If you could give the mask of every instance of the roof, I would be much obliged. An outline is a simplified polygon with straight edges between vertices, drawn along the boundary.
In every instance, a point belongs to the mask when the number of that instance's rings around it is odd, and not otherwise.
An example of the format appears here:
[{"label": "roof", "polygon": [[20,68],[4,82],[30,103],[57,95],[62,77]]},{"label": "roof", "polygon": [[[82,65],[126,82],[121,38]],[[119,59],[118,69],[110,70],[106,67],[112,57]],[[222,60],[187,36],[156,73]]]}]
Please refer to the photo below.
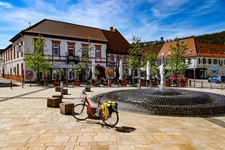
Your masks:
[{"label": "roof", "polygon": [[127,52],[131,47],[131,46],[128,42],[120,33],[120,32],[115,29],[111,31],[103,30],[102,31],[105,36],[109,42],[107,44],[107,53],[122,54],[127,54]]},{"label": "roof", "polygon": [[21,37],[21,34],[30,35],[34,35],[41,34],[45,37],[54,37],[64,39],[71,39],[82,40],[80,41],[86,40],[86,41],[90,39],[91,42],[94,42],[107,43],[107,51],[108,53],[121,54],[126,54],[130,47],[130,45],[127,41],[120,33],[120,32],[115,29],[110,28],[110,31],[104,30],[97,28],[96,28],[74,24],[63,22],[45,19],[32,26],[27,29],[23,30],[15,36],[10,40],[12,42]]},{"label": "roof", "polygon": [[197,41],[195,41],[197,52],[197,56],[204,57],[212,57],[225,58],[225,45],[213,44],[201,43]]},{"label": "roof", "polygon": [[[194,57],[192,56],[201,57],[210,57],[225,58],[225,45],[214,44],[202,43],[199,42],[193,38],[188,38],[190,39],[184,39],[184,44],[188,44],[188,49],[186,54],[184,54],[184,57]],[[171,45],[175,46],[176,42],[176,41],[172,42],[169,42],[164,44],[162,48],[157,57],[159,59],[165,58],[169,58],[169,50]]]},{"label": "roof", "polygon": [[[191,39],[187,39],[181,40],[185,42],[183,43],[188,45],[187,46],[188,49],[186,54],[184,54],[184,57],[190,57],[197,56],[196,51],[195,45],[195,41],[194,38],[189,38]],[[157,58],[159,59],[166,58],[170,58],[169,54],[170,50],[171,45],[172,46],[175,46],[176,42],[177,41],[172,41],[174,42],[170,42],[164,43],[162,47],[160,52],[158,54]]]},{"label": "roof", "polygon": [[157,44],[159,45],[154,45],[146,46],[142,47],[143,51],[143,54],[148,53],[153,53],[158,54],[160,51],[163,45],[164,44]]},{"label": "roof", "polygon": [[[35,34],[33,35],[39,34],[51,36],[62,37],[64,37],[76,39],[87,40],[90,38],[91,41],[95,41],[108,42],[108,41],[102,32],[101,29],[97,28],[90,27],[69,23],[51,20],[45,19],[32,26],[27,29],[21,31],[22,34]],[[10,40],[12,42],[16,40],[17,38],[21,36],[20,33],[19,33]]]}]

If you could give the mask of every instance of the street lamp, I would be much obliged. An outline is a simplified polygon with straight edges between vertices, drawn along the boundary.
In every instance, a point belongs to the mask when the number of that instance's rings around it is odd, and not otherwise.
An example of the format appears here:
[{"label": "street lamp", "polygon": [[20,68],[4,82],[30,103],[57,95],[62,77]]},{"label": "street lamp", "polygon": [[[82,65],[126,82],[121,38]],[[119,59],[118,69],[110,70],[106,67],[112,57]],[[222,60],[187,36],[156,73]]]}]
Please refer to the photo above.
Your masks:
[{"label": "street lamp", "polygon": [[196,54],[194,54],[194,88],[195,86],[195,78],[196,71],[195,68],[196,70],[195,66],[196,68],[195,64],[196,58]]}]

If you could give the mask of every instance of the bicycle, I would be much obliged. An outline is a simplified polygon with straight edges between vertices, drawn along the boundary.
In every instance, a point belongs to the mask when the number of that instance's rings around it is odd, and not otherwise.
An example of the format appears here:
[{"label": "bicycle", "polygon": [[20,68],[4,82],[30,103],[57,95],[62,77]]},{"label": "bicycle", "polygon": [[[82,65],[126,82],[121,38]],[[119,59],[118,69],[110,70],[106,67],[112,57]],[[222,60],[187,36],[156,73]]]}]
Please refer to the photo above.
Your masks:
[{"label": "bicycle", "polygon": [[117,107],[118,104],[114,102],[110,101],[108,101],[108,103],[101,104],[101,99],[103,96],[102,94],[97,96],[100,98],[98,100],[96,112],[93,112],[92,110],[85,90],[83,90],[82,93],[84,96],[83,102],[81,103],[76,104],[72,110],[72,115],[78,120],[83,121],[81,120],[86,120],[89,116],[89,115],[97,119],[101,119],[105,124],[106,126],[113,127],[118,123],[119,119],[119,117]]}]

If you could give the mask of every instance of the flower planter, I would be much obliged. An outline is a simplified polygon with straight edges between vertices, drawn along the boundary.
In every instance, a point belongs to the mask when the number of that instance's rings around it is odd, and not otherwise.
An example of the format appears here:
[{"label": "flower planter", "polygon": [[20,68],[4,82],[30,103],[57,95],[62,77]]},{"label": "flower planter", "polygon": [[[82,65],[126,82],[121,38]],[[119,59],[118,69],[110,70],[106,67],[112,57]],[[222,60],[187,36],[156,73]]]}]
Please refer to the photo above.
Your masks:
[{"label": "flower planter", "polygon": [[171,81],[167,81],[163,84],[167,87],[171,87],[172,86],[172,82]]},{"label": "flower planter", "polygon": [[52,83],[56,86],[59,86],[59,81],[55,81]]},{"label": "flower planter", "polygon": [[121,86],[126,86],[127,84],[126,80],[122,80],[121,82]]},{"label": "flower planter", "polygon": [[109,78],[108,82],[108,86],[111,87],[112,82]]},{"label": "flower planter", "polygon": [[151,81],[151,86],[157,86],[158,84],[158,82],[156,81]]},{"label": "flower planter", "polygon": [[146,86],[146,80],[141,79],[140,82],[140,86]]},{"label": "flower planter", "polygon": [[179,87],[186,87],[186,82],[179,82],[178,85],[179,83]]},{"label": "flower planter", "polygon": [[80,86],[80,80],[75,80],[74,85],[79,86]]}]

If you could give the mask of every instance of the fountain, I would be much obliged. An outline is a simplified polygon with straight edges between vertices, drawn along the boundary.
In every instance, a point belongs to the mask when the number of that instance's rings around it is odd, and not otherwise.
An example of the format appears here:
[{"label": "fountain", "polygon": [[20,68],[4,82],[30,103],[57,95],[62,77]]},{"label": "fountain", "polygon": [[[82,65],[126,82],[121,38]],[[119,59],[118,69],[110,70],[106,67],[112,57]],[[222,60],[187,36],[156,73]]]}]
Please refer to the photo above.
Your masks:
[{"label": "fountain", "polygon": [[[115,91],[109,92],[104,94],[103,101],[112,100],[118,102],[120,109],[124,110],[128,110],[134,112],[156,115],[161,115],[184,116],[190,116],[201,117],[216,116],[225,115],[225,96],[217,94],[200,92],[185,90],[174,89],[168,88],[163,87],[163,79],[164,69],[162,64],[160,67],[161,80],[159,88],[151,88],[139,89],[127,90]],[[95,102],[97,102],[97,95],[91,98]]]}]

